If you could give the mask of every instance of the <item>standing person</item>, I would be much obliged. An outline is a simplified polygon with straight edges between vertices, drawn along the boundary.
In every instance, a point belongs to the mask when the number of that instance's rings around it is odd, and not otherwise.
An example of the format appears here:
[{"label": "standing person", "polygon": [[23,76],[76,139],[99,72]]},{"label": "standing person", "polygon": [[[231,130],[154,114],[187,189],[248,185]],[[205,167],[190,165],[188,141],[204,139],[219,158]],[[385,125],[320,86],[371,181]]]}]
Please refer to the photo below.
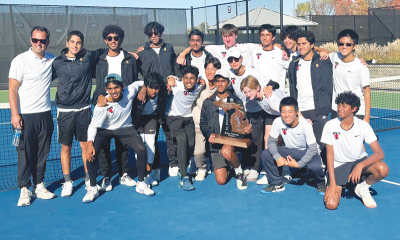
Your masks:
[{"label": "standing person", "polygon": [[[305,119],[298,115],[299,110],[297,101],[291,97],[285,97],[280,103],[280,111],[281,117],[275,119],[273,123],[268,142],[268,149],[264,150],[261,158],[263,166],[267,174],[269,185],[260,192],[265,193],[269,193],[280,192],[285,190],[284,184],[287,178],[279,176],[278,167],[287,166],[298,169],[306,167],[310,171],[314,173],[316,177],[318,195],[324,195],[325,189],[325,179],[324,166],[321,158],[318,152],[318,148],[311,124]],[[278,136],[281,136],[286,146],[277,146]]]},{"label": "standing person", "polygon": [[[325,125],[321,141],[326,144],[327,152],[327,162],[329,181],[324,200],[326,208],[332,210],[337,208],[340,201],[343,188],[350,182],[357,184],[354,190],[357,196],[361,198],[365,206],[369,208],[375,208],[377,205],[370,193],[369,189],[371,185],[376,183],[385,178],[389,172],[388,166],[383,162],[384,154],[376,137],[371,126],[366,122],[354,116],[360,108],[360,100],[358,96],[349,91],[338,94],[335,100],[339,117],[331,120]],[[368,156],[364,149],[364,142],[370,145],[373,152],[372,156]],[[365,180],[361,179],[365,176]]]},{"label": "standing person", "polygon": [[[51,111],[50,94],[50,85],[52,78],[52,65],[55,55],[45,52],[49,43],[50,33],[48,28],[37,26],[32,29],[30,38],[31,48],[27,51],[16,56],[11,63],[9,74],[9,100],[12,117],[11,122],[14,129],[20,129],[21,132],[19,144],[16,148],[18,155],[18,185],[21,190],[17,206],[29,206],[32,194],[37,198],[46,199],[51,199],[56,196],[46,189],[43,182],[46,168],[46,161],[50,150],[51,138],[54,127]],[[33,185],[32,192],[29,189],[31,185],[31,176],[33,181]]]},{"label": "standing person", "polygon": [[[229,79],[229,72],[225,69],[218,69],[215,74],[214,79],[217,91],[209,98],[205,99],[202,107],[200,121],[200,128],[204,136],[209,141],[211,157],[213,162],[215,178],[219,185],[223,185],[227,183],[229,172],[229,165],[234,168],[237,187],[239,190],[247,189],[247,181],[240,164],[236,151],[240,151],[243,155],[243,159],[247,157],[248,149],[238,148],[230,145],[213,143],[213,139],[216,134],[220,134],[225,125],[224,118],[224,110],[213,103],[217,101],[230,102],[234,102],[244,108],[243,103],[240,99],[227,89],[231,83]],[[251,131],[251,124],[245,129],[248,135]]]},{"label": "standing person", "polygon": [[[359,35],[353,30],[349,29],[345,29],[338,34],[337,41],[339,52],[330,53],[330,58],[333,65],[333,99],[335,99],[337,95],[345,91],[351,91],[357,95],[360,99],[361,104],[356,116],[369,123],[370,117],[371,100],[370,83],[370,73],[368,68],[354,53],[358,43]],[[336,118],[338,115],[336,111],[337,107],[335,101],[332,101],[332,106],[331,119]]]},{"label": "standing person", "polygon": [[[121,27],[114,25],[109,25],[104,28],[102,35],[103,39],[108,48],[102,55],[101,55],[96,63],[96,88],[93,94],[92,104],[96,105],[99,99],[101,100],[103,96],[107,96],[104,80],[107,75],[112,73],[120,75],[125,86],[127,86],[138,80],[138,72],[136,60],[135,58],[121,47],[125,36],[124,31]],[[136,184],[134,180],[128,175],[128,157],[129,147],[126,145],[124,146],[121,141],[114,139],[115,141],[116,160],[118,168],[118,174],[120,178],[120,184],[128,186],[135,186]],[[105,148],[100,150],[99,155],[100,161],[105,161],[106,159],[108,163],[107,170],[107,174],[101,189],[103,191],[111,191],[113,187],[111,183],[112,171],[110,147],[111,141]]]}]

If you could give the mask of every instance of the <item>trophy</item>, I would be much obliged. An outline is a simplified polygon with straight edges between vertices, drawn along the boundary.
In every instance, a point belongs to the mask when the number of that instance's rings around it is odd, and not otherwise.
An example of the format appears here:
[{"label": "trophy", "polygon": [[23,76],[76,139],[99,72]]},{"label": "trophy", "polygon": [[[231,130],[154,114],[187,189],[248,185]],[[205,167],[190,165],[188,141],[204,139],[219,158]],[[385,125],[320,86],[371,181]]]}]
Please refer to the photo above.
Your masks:
[{"label": "trophy", "polygon": [[213,143],[224,144],[230,145],[243,148],[247,148],[251,143],[251,139],[244,138],[245,134],[245,128],[250,125],[248,119],[246,119],[245,113],[240,109],[244,108],[240,105],[235,103],[233,98],[228,97],[227,102],[223,102],[222,99],[213,102],[215,105],[223,109],[224,113],[224,118],[223,123],[221,127],[221,134],[216,134],[216,136],[212,141]]}]

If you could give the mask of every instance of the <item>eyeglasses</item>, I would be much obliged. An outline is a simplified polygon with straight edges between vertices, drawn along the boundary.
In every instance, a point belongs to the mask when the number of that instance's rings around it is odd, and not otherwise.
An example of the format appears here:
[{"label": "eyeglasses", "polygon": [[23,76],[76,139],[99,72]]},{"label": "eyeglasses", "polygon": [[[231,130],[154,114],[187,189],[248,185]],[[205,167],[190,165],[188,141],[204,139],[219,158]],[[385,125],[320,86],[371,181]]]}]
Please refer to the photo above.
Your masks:
[{"label": "eyeglasses", "polygon": [[37,44],[35,43],[40,42],[42,44],[47,44],[48,40],[46,39],[41,39],[31,38],[32,43],[33,43]]},{"label": "eyeglasses", "polygon": [[121,39],[119,38],[121,37],[117,36],[112,37],[114,36],[109,36],[108,35],[107,40],[111,42],[113,39],[117,42]]},{"label": "eyeglasses", "polygon": [[229,64],[230,63],[235,62],[239,62],[240,60],[240,58],[236,58],[232,57],[228,59]]},{"label": "eyeglasses", "polygon": [[339,42],[337,45],[340,47],[346,45],[348,47],[352,47],[350,46],[354,45],[356,44],[349,43],[345,43]]}]

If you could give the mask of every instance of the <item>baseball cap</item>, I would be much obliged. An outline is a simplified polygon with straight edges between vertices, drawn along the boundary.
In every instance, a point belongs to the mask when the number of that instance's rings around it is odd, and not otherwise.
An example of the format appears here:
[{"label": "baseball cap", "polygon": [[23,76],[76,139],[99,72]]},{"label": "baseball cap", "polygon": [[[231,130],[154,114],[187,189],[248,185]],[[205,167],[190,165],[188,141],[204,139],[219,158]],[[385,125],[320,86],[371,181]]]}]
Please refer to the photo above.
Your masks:
[{"label": "baseball cap", "polygon": [[117,81],[122,82],[122,79],[120,75],[114,73],[110,73],[112,74],[109,74],[106,76],[104,81],[105,83],[111,81]]},{"label": "baseball cap", "polygon": [[218,69],[215,74],[214,77],[214,79],[218,76],[222,77],[229,80],[230,78],[229,79],[229,74],[228,70],[224,69]]},{"label": "baseball cap", "polygon": [[239,48],[235,47],[232,47],[228,49],[227,54],[227,59],[231,58],[229,57],[240,58],[241,56],[241,52]]}]

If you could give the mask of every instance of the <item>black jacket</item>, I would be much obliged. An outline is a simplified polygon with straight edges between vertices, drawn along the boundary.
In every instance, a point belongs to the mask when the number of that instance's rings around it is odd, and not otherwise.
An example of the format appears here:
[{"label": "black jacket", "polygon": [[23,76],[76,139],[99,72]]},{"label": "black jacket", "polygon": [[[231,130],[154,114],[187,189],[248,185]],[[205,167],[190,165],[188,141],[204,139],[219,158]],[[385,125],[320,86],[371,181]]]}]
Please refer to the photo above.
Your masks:
[{"label": "black jacket", "polygon": [[[187,66],[191,66],[192,54],[192,50],[190,50],[189,55],[188,53],[185,57],[186,61],[186,65],[184,66],[176,63],[176,61],[174,61],[175,67],[175,73],[178,78],[182,78],[183,76],[183,69]],[[202,47],[202,51],[205,53],[206,59],[205,59],[206,61],[214,56],[203,48],[205,47]]]},{"label": "black jacket", "polygon": [[[314,51],[314,55],[312,59],[311,68],[311,75],[312,87],[315,109],[317,115],[324,115],[329,114],[331,107],[332,102],[333,82],[333,72],[331,60],[329,58],[326,60],[320,60],[320,55]],[[301,56],[296,56],[290,64],[288,71],[290,91],[290,96],[296,99],[298,98],[297,85],[297,69]]]},{"label": "black jacket", "polygon": [[[218,93],[217,90],[211,97],[204,100],[201,112],[200,119],[200,129],[206,140],[208,140],[211,134],[220,134],[221,130],[220,131],[221,127],[219,123],[219,107],[217,107],[214,103],[214,102]],[[233,98],[235,103],[240,104],[243,108],[243,102],[237,97],[229,91],[228,90],[229,95],[228,98]]]},{"label": "black jacket", "polygon": [[52,66],[52,77],[53,79],[57,78],[59,81],[57,85],[57,91],[55,100],[58,107],[68,109],[79,109],[90,105],[90,101],[92,82],[92,74],[96,61],[100,55],[104,53],[107,49],[99,49],[95,51],[89,51],[84,49],[77,54],[75,60],[72,61],[67,59],[68,48],[66,48],[61,51],[61,55],[54,60]]},{"label": "black jacket", "polygon": [[167,43],[162,40],[162,42],[159,54],[158,54],[150,47],[151,41],[146,43],[142,52],[138,53],[139,58],[138,61],[138,67],[144,78],[146,78],[147,74],[151,72],[156,72],[162,75],[165,82],[167,82],[167,77],[170,75],[175,75],[174,63],[176,59],[176,54],[175,54],[173,46]]},{"label": "black jacket", "polygon": [[[96,88],[93,94],[92,104],[96,105],[98,98],[100,95],[106,96],[107,94],[104,82],[105,78],[108,74],[108,65],[107,58],[108,50],[101,55],[96,63],[96,69],[95,73],[96,81]],[[130,54],[126,50],[122,50],[124,57],[123,61],[121,63],[121,75],[124,85],[127,86],[133,83],[133,82],[137,81],[138,77],[138,72],[136,59]]]},{"label": "black jacket", "polygon": [[[166,87],[165,86],[161,86],[159,92],[157,102],[157,108],[159,119],[160,124],[162,124],[166,123],[166,117],[167,119],[166,112],[165,114],[168,101],[168,91]],[[139,120],[142,115],[143,110],[145,106],[138,98],[134,98],[132,106],[132,124],[135,125]],[[146,94],[146,103],[147,103],[149,99]],[[140,92],[142,88],[141,86],[138,90],[138,92]]]}]

